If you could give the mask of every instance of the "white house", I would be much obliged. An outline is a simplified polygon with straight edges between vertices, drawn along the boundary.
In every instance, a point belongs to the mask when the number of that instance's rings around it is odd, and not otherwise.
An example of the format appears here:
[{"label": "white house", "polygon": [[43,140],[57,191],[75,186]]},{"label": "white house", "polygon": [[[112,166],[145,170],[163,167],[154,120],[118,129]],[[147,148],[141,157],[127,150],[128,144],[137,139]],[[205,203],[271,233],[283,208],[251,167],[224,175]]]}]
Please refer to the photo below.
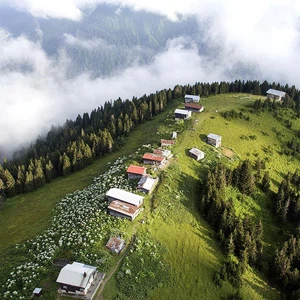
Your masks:
[{"label": "white house", "polygon": [[185,95],[185,102],[199,102],[200,100],[200,96],[198,95]]},{"label": "white house", "polygon": [[61,294],[62,293],[74,295],[78,295],[85,296],[92,284],[95,279],[97,274],[96,267],[91,266],[76,262],[71,263],[73,264],[68,264],[62,268],[56,281],[59,285]]},{"label": "white house", "polygon": [[175,115],[175,120],[186,119],[190,118],[192,113],[192,112],[187,110],[181,109],[176,109],[174,113]]},{"label": "white house", "polygon": [[286,93],[278,90],[273,89],[269,89],[266,93],[267,94],[267,98],[272,99],[279,101],[283,98],[285,97]]},{"label": "white house", "polygon": [[149,194],[153,191],[158,181],[158,178],[154,179],[154,178],[147,176],[143,176],[138,183],[137,190],[144,193]]},{"label": "white house", "polygon": [[212,145],[217,148],[221,146],[221,141],[222,137],[218,135],[210,133],[207,137],[207,143],[211,145]]},{"label": "white house", "polygon": [[143,203],[143,201],[144,197],[126,191],[118,188],[111,188],[106,194],[109,203],[116,200],[122,201],[137,207],[141,206]]},{"label": "white house", "polygon": [[200,150],[196,148],[193,148],[189,150],[189,152],[190,156],[197,160],[197,161],[204,158],[205,154],[205,153]]}]

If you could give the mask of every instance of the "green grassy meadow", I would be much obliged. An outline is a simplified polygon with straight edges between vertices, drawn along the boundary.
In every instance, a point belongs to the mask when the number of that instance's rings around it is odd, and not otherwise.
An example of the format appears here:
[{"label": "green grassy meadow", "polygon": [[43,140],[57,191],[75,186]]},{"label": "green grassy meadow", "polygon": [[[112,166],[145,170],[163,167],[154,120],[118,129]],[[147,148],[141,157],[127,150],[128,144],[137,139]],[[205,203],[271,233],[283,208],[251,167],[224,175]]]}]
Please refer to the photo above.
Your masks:
[{"label": "green grassy meadow", "polygon": [[[172,119],[175,107],[182,106],[182,100],[178,99],[163,112],[152,120],[139,126],[126,138],[124,147],[96,161],[89,167],[65,178],[60,178],[36,191],[9,199],[0,211],[0,258],[11,253],[8,247],[26,240],[42,232],[49,225],[55,204],[66,194],[85,187],[91,183],[93,178],[106,170],[108,162],[113,161],[121,156],[131,154],[144,144],[159,145],[160,138],[169,138],[172,131],[178,131],[178,140],[172,150],[174,156],[169,167],[161,172],[160,182],[142,217],[146,219],[145,224],[137,223],[139,219],[127,227],[128,234],[136,231],[146,231],[166,248],[163,257],[170,267],[170,281],[157,289],[151,294],[151,299],[223,299],[234,294],[236,290],[227,282],[219,289],[213,282],[213,276],[219,269],[225,258],[213,231],[197,210],[200,194],[200,183],[203,179],[204,172],[216,161],[221,161],[228,165],[235,166],[239,160],[248,158],[254,162],[257,158],[267,159],[267,168],[272,179],[271,190],[276,191],[279,184],[288,171],[293,172],[300,167],[300,161],[280,154],[280,143],[289,140],[300,127],[300,120],[295,120],[291,129],[287,129],[283,124],[267,113],[251,114],[249,106],[259,97],[246,94],[225,94],[207,97],[201,100],[206,109],[203,113],[193,114],[192,120],[176,122]],[[271,212],[272,203],[263,194],[257,193],[253,199],[247,197],[241,202],[235,201],[236,215],[249,214],[262,221],[264,228],[264,246],[269,258],[289,235],[289,228],[281,226]],[[280,299],[281,295],[266,279],[262,274],[249,267],[243,277],[242,296],[246,299]],[[231,149],[235,155],[230,159],[205,143],[205,138],[208,133],[214,133],[222,136],[222,147]],[[115,299],[118,293],[116,276],[113,276],[104,289],[104,299]],[[219,113],[232,109],[243,112],[250,120],[242,119],[226,120]],[[206,153],[204,160],[198,162],[189,157],[188,150],[195,146]],[[255,135],[256,139],[241,139],[241,137]],[[238,192],[234,190],[229,190],[235,199]]]}]

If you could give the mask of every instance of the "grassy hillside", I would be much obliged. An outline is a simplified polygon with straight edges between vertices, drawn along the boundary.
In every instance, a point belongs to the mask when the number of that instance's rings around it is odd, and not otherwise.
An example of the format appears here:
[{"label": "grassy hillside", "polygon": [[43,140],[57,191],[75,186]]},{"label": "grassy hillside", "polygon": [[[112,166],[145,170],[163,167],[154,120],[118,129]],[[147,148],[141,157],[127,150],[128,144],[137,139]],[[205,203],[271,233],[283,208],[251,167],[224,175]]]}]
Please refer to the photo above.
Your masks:
[{"label": "grassy hillside", "polygon": [[[158,141],[157,129],[166,117],[168,110],[156,117],[150,122],[143,123],[135,130],[131,133],[130,137],[125,140],[126,147],[122,147],[121,149],[98,160],[83,170],[64,178],[59,178],[48,184],[44,187],[36,191],[14,197],[7,200],[0,211],[0,250],[33,237],[48,227],[52,214],[52,210],[55,206],[55,203],[68,193],[82,189],[92,183],[94,177],[106,171],[108,167],[108,163],[117,159],[118,157],[131,154],[142,145]],[[181,102],[179,100],[167,108],[173,110]]]},{"label": "grassy hillside", "polygon": [[[170,275],[169,282],[162,285],[151,294],[152,299],[207,299],[218,299],[233,295],[236,291],[229,283],[225,283],[221,289],[213,284],[213,276],[219,269],[225,258],[211,228],[198,213],[197,208],[200,193],[199,188],[204,172],[214,162],[221,161],[228,165],[236,165],[240,159],[248,158],[254,161],[259,157],[267,160],[267,168],[272,179],[272,190],[276,191],[279,182],[288,171],[294,172],[296,168],[300,168],[300,162],[279,153],[280,141],[289,140],[296,129],[300,129],[300,122],[295,120],[291,129],[287,129],[283,124],[267,113],[257,115],[250,113],[249,107],[257,97],[243,94],[228,94],[212,96],[202,100],[206,110],[202,113],[193,115],[192,119],[185,122],[174,122],[173,117],[174,108],[182,105],[179,100],[152,121],[139,126],[126,141],[126,145],[118,151],[96,161],[93,165],[66,178],[59,179],[34,192],[10,199],[0,213],[0,224],[2,229],[0,233],[0,256],[13,254],[7,247],[32,237],[46,229],[51,220],[52,212],[56,202],[67,193],[80,189],[92,182],[92,178],[106,170],[109,162],[121,156],[131,154],[144,144],[159,145],[159,138],[168,138],[173,130],[179,131],[177,144],[172,150],[175,155],[170,166],[162,172],[160,183],[152,198],[152,203],[146,202],[146,210],[141,217],[126,226],[126,231],[129,235],[136,231],[141,234],[145,232],[164,247],[163,260],[170,266]],[[243,202],[235,202],[236,214],[242,215],[246,213],[262,220],[264,228],[264,245],[269,257],[289,234],[288,228],[282,227],[274,217],[271,211],[271,202],[262,194],[258,193],[252,198],[245,198]],[[262,274],[248,267],[247,271],[243,276],[243,285],[240,292],[245,299],[280,299],[280,293],[273,288]],[[222,147],[231,151],[232,157],[228,158],[205,143],[205,137],[210,132],[222,135]],[[116,275],[107,283],[103,294],[105,299],[114,299],[119,294]],[[206,153],[205,160],[198,162],[189,157],[188,150],[193,147],[197,147]],[[242,118],[227,120],[222,117],[221,113],[233,109],[241,113],[250,119]],[[128,160],[139,162],[141,156],[146,150],[142,148]],[[52,286],[52,293],[42,299],[52,299],[56,289]],[[17,253],[17,260],[22,260],[22,253]],[[142,217],[147,221],[143,225],[139,222]],[[47,278],[45,285],[50,284]],[[228,192],[235,194],[234,190]]]}]

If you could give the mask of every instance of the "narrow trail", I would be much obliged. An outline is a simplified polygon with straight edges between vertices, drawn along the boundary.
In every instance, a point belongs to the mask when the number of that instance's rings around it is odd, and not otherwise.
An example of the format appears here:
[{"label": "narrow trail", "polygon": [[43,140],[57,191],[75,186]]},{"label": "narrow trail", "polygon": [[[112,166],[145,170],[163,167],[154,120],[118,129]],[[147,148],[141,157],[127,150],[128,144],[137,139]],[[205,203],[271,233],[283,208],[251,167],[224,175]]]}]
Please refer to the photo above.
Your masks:
[{"label": "narrow trail", "polygon": [[110,274],[106,277],[105,278],[100,287],[95,297],[94,296],[94,300],[104,300],[102,293],[106,284],[114,274],[115,272],[118,268],[123,259],[126,257],[134,242],[136,237],[135,233],[134,233],[130,243],[124,253],[123,253],[118,261],[114,267],[110,272]]}]

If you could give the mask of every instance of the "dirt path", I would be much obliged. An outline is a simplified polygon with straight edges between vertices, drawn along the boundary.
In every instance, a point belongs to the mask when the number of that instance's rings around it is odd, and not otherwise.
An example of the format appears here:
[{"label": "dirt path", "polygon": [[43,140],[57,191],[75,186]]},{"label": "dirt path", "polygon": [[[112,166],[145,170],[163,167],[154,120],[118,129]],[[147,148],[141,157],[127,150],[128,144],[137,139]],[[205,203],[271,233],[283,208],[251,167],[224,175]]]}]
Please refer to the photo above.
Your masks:
[{"label": "dirt path", "polygon": [[104,300],[102,293],[106,284],[114,274],[115,272],[118,268],[123,259],[126,257],[134,242],[136,237],[134,233],[130,243],[124,253],[123,253],[118,261],[114,267],[110,272],[108,276],[106,277],[105,278],[100,287],[94,299],[95,300]]}]

